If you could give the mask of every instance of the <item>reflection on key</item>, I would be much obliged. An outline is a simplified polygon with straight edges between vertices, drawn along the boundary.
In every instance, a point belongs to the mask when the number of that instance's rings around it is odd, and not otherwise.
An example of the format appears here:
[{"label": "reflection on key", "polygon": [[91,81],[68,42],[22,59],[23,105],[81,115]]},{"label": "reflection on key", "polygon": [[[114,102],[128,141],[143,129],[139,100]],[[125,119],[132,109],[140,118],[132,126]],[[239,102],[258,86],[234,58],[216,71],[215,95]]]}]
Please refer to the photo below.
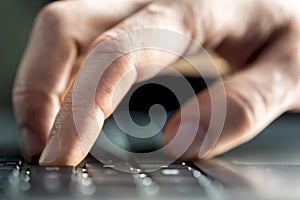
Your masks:
[{"label": "reflection on key", "polygon": [[96,187],[91,178],[87,176],[82,176],[82,178],[80,182],[80,190],[83,195],[88,196],[92,196],[96,191]]},{"label": "reflection on key", "polygon": [[138,189],[142,195],[148,195],[152,196],[158,194],[160,190],[160,186],[149,177],[146,174],[142,173],[140,174],[133,174],[134,180],[136,184]]},{"label": "reflection on key", "polygon": [[44,175],[43,184],[44,186],[47,191],[51,193],[55,193],[59,191],[62,185],[61,180],[59,174],[55,173],[51,172],[53,173],[50,173],[45,176]]},{"label": "reflection on key", "polygon": [[30,176],[30,172],[27,168],[27,170],[21,172],[20,179],[20,188],[22,191],[26,191],[30,189],[31,188],[30,179],[31,179]]},{"label": "reflection on key", "polygon": [[179,170],[177,169],[163,169],[161,170],[162,174],[167,175],[178,175],[179,174]]},{"label": "reflection on key", "polygon": [[45,194],[64,193],[68,193],[71,180],[71,176],[73,172],[73,167],[46,167],[34,166],[30,166],[31,181],[32,189],[28,192],[31,192],[41,194]]},{"label": "reflection on key", "polygon": [[149,195],[153,196],[154,195],[158,194],[158,193],[160,190],[160,188],[158,184],[154,182],[148,186],[144,188],[146,194]]}]

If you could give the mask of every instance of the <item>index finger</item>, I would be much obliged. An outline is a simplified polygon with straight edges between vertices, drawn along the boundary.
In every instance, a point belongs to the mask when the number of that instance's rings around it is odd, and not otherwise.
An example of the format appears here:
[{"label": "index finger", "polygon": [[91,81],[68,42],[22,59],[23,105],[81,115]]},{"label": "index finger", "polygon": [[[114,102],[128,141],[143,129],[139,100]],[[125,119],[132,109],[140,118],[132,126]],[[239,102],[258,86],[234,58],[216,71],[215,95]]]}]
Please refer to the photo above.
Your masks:
[{"label": "index finger", "polygon": [[45,145],[55,118],[61,106],[62,101],[72,81],[77,70],[77,66],[81,61],[81,57],[86,54],[88,45],[101,33],[124,18],[139,10],[150,2],[147,0],[137,1],[133,0],[127,1],[126,5],[117,4],[113,1],[101,2],[80,0],[82,1],[61,1],[52,3],[43,8],[38,15],[27,47],[19,67],[14,86],[13,95],[13,101],[14,109],[23,142],[24,149],[27,156],[32,157],[40,155]]},{"label": "index finger", "polygon": [[[140,48],[158,42],[164,41],[163,44],[170,46],[183,54],[188,47],[188,41],[176,41],[175,44],[173,38],[168,38],[168,35],[162,34],[158,35],[149,28],[164,28],[167,23],[169,29],[182,33],[186,35],[191,35],[191,30],[184,24],[183,15],[178,15],[178,10],[182,9],[179,4],[174,3],[174,7],[170,8],[166,1],[153,4],[102,35],[96,41],[96,46],[87,57],[82,65],[73,85],[64,101],[62,108],[57,116],[47,145],[40,159],[40,164],[47,165],[77,165],[87,154],[91,148],[100,132],[104,121],[113,111],[133,84],[137,81],[149,78],[160,72],[164,68],[160,67],[149,67],[144,65],[153,64],[167,65],[177,60],[179,55],[171,54],[160,50]],[[161,9],[165,12],[160,13]]]}]

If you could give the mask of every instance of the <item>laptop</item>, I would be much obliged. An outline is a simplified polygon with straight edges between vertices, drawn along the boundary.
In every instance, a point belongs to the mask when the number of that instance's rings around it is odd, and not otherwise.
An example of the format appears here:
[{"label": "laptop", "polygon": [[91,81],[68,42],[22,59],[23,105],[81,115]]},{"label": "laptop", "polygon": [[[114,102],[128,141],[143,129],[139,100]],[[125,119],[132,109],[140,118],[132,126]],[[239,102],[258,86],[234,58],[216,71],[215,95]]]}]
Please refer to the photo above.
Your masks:
[{"label": "laptop", "polygon": [[[103,134],[98,138],[100,146],[94,146],[87,158],[79,165],[75,167],[40,166],[36,163],[27,161],[23,158],[17,129],[11,107],[7,106],[0,109],[1,138],[0,143],[0,199],[135,199],[173,199],[281,199],[300,199],[300,193],[300,136],[299,132],[300,124],[300,114],[285,114],[276,120],[259,135],[251,141],[225,154],[206,161],[185,162],[184,160],[170,160],[167,153],[161,152],[154,157],[144,156],[163,147],[161,140],[161,132],[146,138],[137,138],[129,135],[117,125],[113,117],[106,120],[103,130]],[[165,91],[165,98],[156,98],[159,89],[157,85],[148,85],[135,94],[130,104],[131,116],[136,123],[143,125],[149,122],[149,106],[154,103],[162,104],[166,109],[169,117],[178,106]],[[195,91],[201,90],[204,86],[199,79],[191,78],[189,80]],[[179,82],[175,77],[157,77],[164,81]],[[139,98],[148,99],[141,104]],[[108,140],[112,145],[108,145],[104,139]],[[114,148],[122,149],[117,152]]]}]

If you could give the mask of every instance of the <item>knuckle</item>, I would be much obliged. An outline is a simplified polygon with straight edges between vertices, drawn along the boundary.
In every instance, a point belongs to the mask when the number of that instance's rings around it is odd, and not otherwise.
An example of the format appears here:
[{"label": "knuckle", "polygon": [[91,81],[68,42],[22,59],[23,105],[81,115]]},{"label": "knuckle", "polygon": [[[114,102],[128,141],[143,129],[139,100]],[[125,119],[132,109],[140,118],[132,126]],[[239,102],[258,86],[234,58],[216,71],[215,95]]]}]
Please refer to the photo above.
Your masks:
[{"label": "knuckle", "polygon": [[185,32],[191,32],[194,28],[191,18],[195,19],[195,13],[194,4],[188,1],[175,0],[164,0],[162,1],[154,1],[156,2],[150,4],[144,9],[145,13],[153,19],[161,19],[163,20],[159,20],[155,23],[161,26],[165,26],[164,20],[163,19],[169,19],[176,20],[179,26],[180,26],[185,29]]},{"label": "knuckle", "polygon": [[12,90],[11,97],[12,95],[12,101],[15,102],[18,95],[20,89],[19,88],[16,84],[14,84]]},{"label": "knuckle", "polygon": [[20,102],[23,102],[24,100],[24,98],[28,98],[29,94],[31,93],[27,87],[23,83],[19,82],[16,81],[13,86],[12,91],[12,101],[15,105],[16,104]]},{"label": "knuckle", "polygon": [[55,3],[51,3],[42,8],[39,12],[36,19],[36,25],[40,27],[50,29],[51,31],[55,31],[60,29],[67,25],[68,17],[68,7],[66,2],[53,2]]},{"label": "knuckle", "polygon": [[[127,30],[124,30],[120,27],[117,28],[119,29],[113,29],[105,32],[95,39],[90,46],[90,49],[96,49],[97,51],[109,53],[115,53],[119,54],[120,53],[124,53],[126,50],[126,44],[131,40],[125,40],[125,38],[128,35],[124,32]],[[102,43],[104,44],[105,42],[105,45],[101,45]],[[130,39],[131,38],[126,38],[126,39]]]},{"label": "knuckle", "polygon": [[226,119],[231,121],[228,121],[224,124],[228,124],[230,127],[235,129],[234,133],[235,132],[242,133],[246,133],[250,131],[247,131],[254,127],[257,122],[258,118],[257,108],[254,103],[248,95],[240,90],[236,89],[236,87],[232,87],[228,88],[228,86],[226,90],[227,101],[227,105],[229,109],[227,111],[227,115]]}]

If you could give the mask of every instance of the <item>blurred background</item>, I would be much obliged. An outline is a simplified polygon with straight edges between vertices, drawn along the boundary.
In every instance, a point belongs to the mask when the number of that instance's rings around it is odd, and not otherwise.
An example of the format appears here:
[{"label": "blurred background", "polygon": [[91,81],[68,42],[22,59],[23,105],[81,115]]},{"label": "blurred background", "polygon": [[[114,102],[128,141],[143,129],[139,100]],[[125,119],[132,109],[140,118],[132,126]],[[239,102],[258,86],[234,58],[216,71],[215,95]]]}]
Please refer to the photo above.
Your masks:
[{"label": "blurred background", "polygon": [[0,0],[0,73],[0,137],[0,156],[18,156],[20,152],[20,142],[16,123],[13,115],[11,103],[11,91],[13,84],[15,74],[27,42],[34,19],[39,10],[46,4],[50,2],[49,0],[34,0],[30,1],[10,0]]},{"label": "blurred background", "polygon": [[14,78],[18,64],[22,56],[34,19],[34,18],[41,7],[50,2],[49,0],[34,0],[30,1],[10,0],[0,0],[0,67],[0,108],[5,109],[4,107],[11,104],[11,90],[13,83]]}]

